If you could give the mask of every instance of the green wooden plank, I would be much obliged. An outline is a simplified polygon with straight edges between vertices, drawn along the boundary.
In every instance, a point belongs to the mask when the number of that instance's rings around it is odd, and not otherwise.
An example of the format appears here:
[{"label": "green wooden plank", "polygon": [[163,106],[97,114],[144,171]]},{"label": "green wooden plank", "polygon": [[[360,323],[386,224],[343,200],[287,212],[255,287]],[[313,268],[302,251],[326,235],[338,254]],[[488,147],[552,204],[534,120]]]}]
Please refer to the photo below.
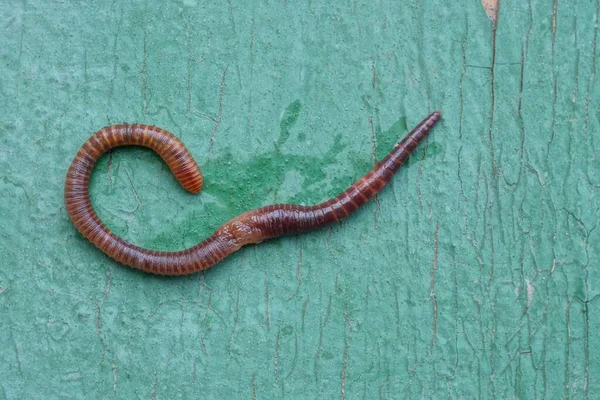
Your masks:
[{"label": "green wooden plank", "polygon": [[[0,4],[0,110],[0,398],[458,398],[598,398],[600,365],[593,350],[598,347],[599,220],[600,160],[597,1],[502,1],[495,31],[479,1],[278,2],[147,1],[70,3],[10,0]],[[98,214],[116,232],[135,244],[162,250],[179,250],[201,241],[222,222],[246,210],[277,202],[316,203],[339,193],[374,164],[409,129],[435,108],[444,111],[444,120],[377,199],[343,222],[327,229],[245,248],[204,274],[180,278],[153,277],[116,264],[82,238],[67,219],[62,196],[65,172],[77,149],[90,134],[105,125],[126,121],[159,125],[181,137],[205,173],[205,191],[194,197],[179,187],[157,155],[143,149],[117,149],[101,160],[93,175],[91,191]]]}]

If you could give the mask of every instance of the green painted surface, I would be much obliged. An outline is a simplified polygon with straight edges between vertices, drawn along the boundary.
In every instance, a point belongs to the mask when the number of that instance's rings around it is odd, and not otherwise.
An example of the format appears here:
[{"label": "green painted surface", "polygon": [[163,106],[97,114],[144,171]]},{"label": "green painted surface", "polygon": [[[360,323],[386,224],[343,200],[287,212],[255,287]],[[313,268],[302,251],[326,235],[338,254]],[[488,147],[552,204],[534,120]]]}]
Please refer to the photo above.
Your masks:
[{"label": "green painted surface", "polygon": [[[196,1],[64,2],[7,0],[0,9],[0,399],[61,398],[348,398],[596,398],[600,396],[599,328],[600,174],[598,1],[502,1],[494,46],[492,24],[478,1],[390,1],[335,3],[317,0],[301,5],[281,1],[241,3]],[[405,131],[435,108],[445,113],[431,137],[375,201],[341,224],[302,236],[286,238],[243,249],[207,273],[173,279],[150,276],[118,265],[80,237],[67,218],[62,196],[65,171],[78,148],[91,133],[106,125],[123,121],[156,124],[181,136],[205,172],[206,189],[197,197],[183,191],[156,155],[145,149],[118,149],[102,159],[94,172],[91,190],[96,210],[111,228],[135,244],[165,250],[183,249],[201,240],[223,221],[243,211],[275,202],[315,203],[336,194],[371,167]]]}]

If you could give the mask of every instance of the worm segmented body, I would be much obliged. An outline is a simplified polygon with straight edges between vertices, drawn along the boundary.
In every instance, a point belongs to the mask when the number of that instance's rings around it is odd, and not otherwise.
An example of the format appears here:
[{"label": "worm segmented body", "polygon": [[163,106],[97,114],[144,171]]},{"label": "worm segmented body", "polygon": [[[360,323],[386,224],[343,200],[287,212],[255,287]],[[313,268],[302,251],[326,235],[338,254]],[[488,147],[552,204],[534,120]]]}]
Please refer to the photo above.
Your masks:
[{"label": "worm segmented body", "polygon": [[106,254],[121,263],[151,273],[165,275],[184,275],[208,269],[246,244],[257,243],[284,235],[303,232],[330,224],[349,215],[378,193],[440,118],[442,113],[435,111],[420,123],[381,161],[370,171],[337,197],[313,206],[282,204],[271,205],[244,213],[224,223],[209,237],[200,243],[186,250],[170,252],[148,250],[126,242],[108,229],[99,218],[91,205],[88,186],[94,163],[108,150],[119,146],[132,145],[148,147],[158,153],[167,164],[180,184],[188,191],[197,193],[202,189],[203,179],[197,164],[181,141],[170,133],[157,127],[138,124],[113,125],[102,129],[90,137],[79,150],[66,174],[65,197],[66,207],[70,218],[80,233]]}]

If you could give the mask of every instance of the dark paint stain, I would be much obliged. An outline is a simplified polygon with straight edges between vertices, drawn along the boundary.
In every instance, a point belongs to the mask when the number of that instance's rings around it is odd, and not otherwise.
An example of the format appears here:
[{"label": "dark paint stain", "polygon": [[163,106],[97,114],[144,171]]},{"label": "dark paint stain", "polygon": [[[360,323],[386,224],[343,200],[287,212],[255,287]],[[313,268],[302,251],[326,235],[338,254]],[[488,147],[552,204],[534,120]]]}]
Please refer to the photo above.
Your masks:
[{"label": "dark paint stain", "polygon": [[289,104],[284,111],[280,124],[280,136],[276,144],[277,151],[280,147],[280,146],[287,141],[290,135],[290,130],[296,123],[299,117],[302,106],[300,100],[296,100]]}]

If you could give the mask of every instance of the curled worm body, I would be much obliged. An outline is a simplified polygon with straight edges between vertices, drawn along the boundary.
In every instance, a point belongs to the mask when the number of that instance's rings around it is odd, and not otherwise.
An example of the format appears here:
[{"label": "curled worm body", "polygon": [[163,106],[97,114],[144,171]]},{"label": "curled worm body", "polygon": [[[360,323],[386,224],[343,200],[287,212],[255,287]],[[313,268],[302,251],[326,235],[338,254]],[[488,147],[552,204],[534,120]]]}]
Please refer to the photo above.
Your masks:
[{"label": "curled worm body", "polygon": [[193,193],[197,193],[202,189],[203,179],[197,164],[183,144],[177,137],[166,131],[157,127],[139,124],[124,124],[105,127],[90,137],[82,146],[75,157],[67,173],[65,187],[65,203],[70,218],[80,233],[106,254],[121,263],[151,273],[165,275],[184,275],[208,269],[246,244],[256,243],[288,234],[299,233],[327,225],[346,217],[378,193],[440,118],[442,113],[435,111],[420,123],[401,141],[395,145],[391,152],[370,171],[337,197],[313,206],[306,206],[286,204],[276,204],[249,211],[226,222],[204,241],[186,250],[171,252],[148,250],[126,242],[107,228],[98,217],[91,204],[89,194],[89,183],[92,170],[97,160],[108,150],[119,146],[132,145],[148,147],[158,153],[184,188]]}]

